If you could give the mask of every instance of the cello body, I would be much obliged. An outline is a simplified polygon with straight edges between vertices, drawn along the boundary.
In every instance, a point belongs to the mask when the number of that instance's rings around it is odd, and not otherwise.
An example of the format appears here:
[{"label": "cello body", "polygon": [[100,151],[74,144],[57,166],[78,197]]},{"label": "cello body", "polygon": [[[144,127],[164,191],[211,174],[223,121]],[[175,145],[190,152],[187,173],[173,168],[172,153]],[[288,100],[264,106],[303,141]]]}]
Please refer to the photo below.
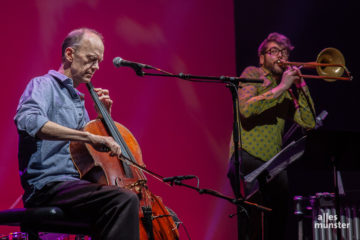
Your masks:
[{"label": "cello body", "polygon": [[[136,193],[140,201],[139,216],[140,236],[140,240],[179,240],[179,233],[174,219],[177,219],[176,215],[164,205],[160,197],[152,194],[148,188],[146,179],[143,173],[140,169],[131,166],[116,156],[110,156],[108,152],[100,152],[94,149],[91,145],[78,142],[71,142],[70,146],[70,150],[73,162],[80,174],[80,178],[101,184],[109,185],[113,185],[130,190]],[[135,138],[129,130],[121,124],[114,122],[118,132],[126,143],[125,147],[135,160],[138,165],[144,166],[140,147]],[[103,122],[104,120],[97,119],[89,122],[85,127],[84,130],[97,135],[109,136],[109,130]]]}]

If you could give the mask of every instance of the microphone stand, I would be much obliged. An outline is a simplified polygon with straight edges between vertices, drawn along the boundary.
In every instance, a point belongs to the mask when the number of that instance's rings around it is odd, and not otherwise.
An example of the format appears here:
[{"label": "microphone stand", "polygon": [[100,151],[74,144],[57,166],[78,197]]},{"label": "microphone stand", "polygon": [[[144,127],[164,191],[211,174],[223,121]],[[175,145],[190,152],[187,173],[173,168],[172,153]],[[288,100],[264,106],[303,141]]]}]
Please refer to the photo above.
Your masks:
[{"label": "microphone stand", "polygon": [[150,76],[173,77],[178,78],[189,81],[200,82],[226,83],[226,87],[230,89],[232,95],[233,105],[233,135],[235,164],[235,200],[215,192],[211,190],[205,189],[201,189],[197,188],[184,184],[179,180],[174,180],[174,184],[184,186],[196,190],[201,194],[204,193],[213,195],[227,200],[231,202],[237,206],[237,220],[238,236],[238,240],[241,240],[240,232],[241,214],[242,208],[241,204],[248,204],[254,206],[256,206],[260,209],[267,211],[271,211],[271,209],[252,203],[250,203],[241,199],[240,190],[240,175],[239,146],[239,142],[240,138],[239,133],[240,120],[238,117],[239,110],[238,93],[239,83],[263,83],[263,79],[256,79],[236,77],[222,76],[199,76],[181,73],[179,74],[173,74],[157,68],[147,65],[146,69],[152,69],[163,73],[153,73],[143,72],[141,66],[139,65],[138,69],[134,69],[137,75],[142,77],[145,76]]},{"label": "microphone stand", "polygon": [[220,198],[224,199],[238,206],[239,207],[241,207],[242,204],[246,204],[257,208],[264,211],[271,211],[273,210],[269,208],[255,203],[244,200],[240,198],[232,198],[228,196],[222,194],[216,191],[209,189],[203,189],[186,184],[185,184],[181,181],[183,180],[175,179],[170,183],[172,187],[172,185],[176,185],[183,186],[196,191],[200,194],[206,194],[214,196]]},{"label": "microphone stand", "polygon": [[[236,84],[228,84],[227,86],[230,90],[232,95],[233,107],[233,134],[234,154],[235,176],[235,191],[234,189],[236,199],[240,198],[241,195],[240,190],[240,167],[239,144],[241,136],[240,136],[239,132],[240,120],[238,116],[239,116],[239,112],[238,105],[239,107],[238,94],[238,86],[239,82],[234,83]],[[238,240],[242,239],[241,238],[240,233],[241,214],[240,214],[242,209],[240,205],[237,205],[237,212],[238,234]]]},{"label": "microphone stand", "polygon": [[[335,156],[331,156],[331,161],[333,165],[333,172],[334,180],[333,178],[334,183],[335,201],[335,207],[336,215],[340,220],[341,222],[340,203],[339,185],[338,176],[338,164],[337,160]],[[342,229],[338,228],[336,230],[336,235],[338,240],[342,239],[341,236],[341,230]]]}]

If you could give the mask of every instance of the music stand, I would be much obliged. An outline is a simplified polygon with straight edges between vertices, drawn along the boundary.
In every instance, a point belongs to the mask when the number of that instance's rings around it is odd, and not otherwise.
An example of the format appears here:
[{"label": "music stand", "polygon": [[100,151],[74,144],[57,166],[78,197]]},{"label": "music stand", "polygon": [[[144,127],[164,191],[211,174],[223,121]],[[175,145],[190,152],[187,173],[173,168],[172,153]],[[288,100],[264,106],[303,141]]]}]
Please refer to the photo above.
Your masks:
[{"label": "music stand", "polygon": [[245,195],[245,199],[248,199],[256,193],[261,188],[273,179],[280,173],[284,170],[291,164],[298,159],[305,153],[306,137],[308,136],[304,136],[297,141],[293,141],[272,158],[268,161],[244,177],[244,181],[246,186],[250,186],[250,188],[246,187],[248,191]]}]

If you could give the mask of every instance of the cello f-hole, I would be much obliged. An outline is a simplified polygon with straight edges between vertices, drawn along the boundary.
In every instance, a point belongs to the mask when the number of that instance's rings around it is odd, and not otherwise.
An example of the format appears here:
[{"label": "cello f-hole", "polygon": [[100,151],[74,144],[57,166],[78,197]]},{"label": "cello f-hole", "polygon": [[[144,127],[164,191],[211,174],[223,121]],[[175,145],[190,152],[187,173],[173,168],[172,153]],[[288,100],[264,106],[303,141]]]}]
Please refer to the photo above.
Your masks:
[{"label": "cello f-hole", "polygon": [[115,180],[115,185],[120,187],[121,186],[120,183],[122,180],[120,177],[116,177]]}]

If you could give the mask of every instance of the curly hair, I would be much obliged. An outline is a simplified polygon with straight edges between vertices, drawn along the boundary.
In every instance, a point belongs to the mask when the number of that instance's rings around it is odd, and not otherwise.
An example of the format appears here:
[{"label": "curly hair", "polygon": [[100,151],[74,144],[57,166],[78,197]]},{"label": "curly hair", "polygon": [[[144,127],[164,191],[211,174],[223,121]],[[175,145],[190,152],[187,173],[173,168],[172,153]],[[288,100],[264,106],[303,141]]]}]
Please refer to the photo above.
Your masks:
[{"label": "curly hair", "polygon": [[274,42],[281,46],[284,46],[289,52],[294,49],[294,45],[293,47],[290,41],[286,36],[276,32],[272,32],[274,33],[270,33],[266,39],[261,43],[258,49],[258,56],[265,54],[265,53],[268,43],[273,42]]}]

